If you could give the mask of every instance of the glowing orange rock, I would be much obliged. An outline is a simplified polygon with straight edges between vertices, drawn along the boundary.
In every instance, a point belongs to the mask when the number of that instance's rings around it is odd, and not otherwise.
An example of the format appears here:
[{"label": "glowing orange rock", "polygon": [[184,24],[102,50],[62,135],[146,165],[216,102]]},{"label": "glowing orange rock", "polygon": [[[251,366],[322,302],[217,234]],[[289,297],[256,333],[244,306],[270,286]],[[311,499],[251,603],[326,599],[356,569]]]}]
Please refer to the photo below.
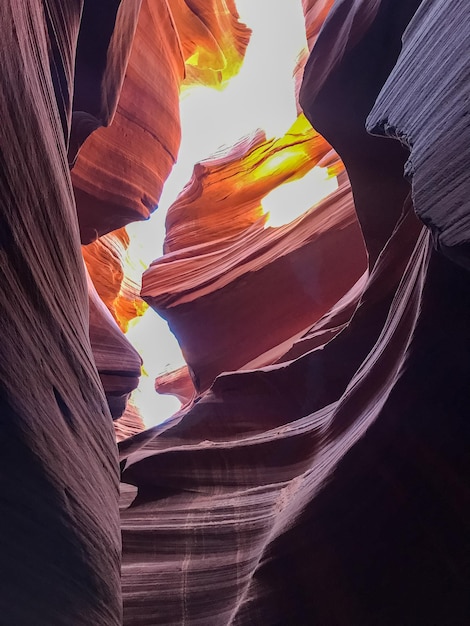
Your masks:
[{"label": "glowing orange rock", "polygon": [[[165,318],[178,338],[198,391],[207,388],[218,373],[239,368],[261,358],[264,364],[275,360],[319,317],[358,279],[364,269],[365,258],[362,240],[355,217],[347,179],[343,179],[342,187],[323,211],[311,211],[309,215],[280,228],[267,228],[262,199],[280,184],[297,180],[319,163],[335,174],[343,170],[342,163],[326,141],[315,131],[301,114],[283,138],[267,140],[261,132],[242,140],[229,152],[195,165],[192,179],[168,211],[166,224],[165,255],[153,263],[143,278],[142,297]],[[328,263],[318,257],[329,257],[324,243],[330,238],[324,234],[338,224],[342,251],[349,251],[350,261],[340,273],[342,254],[335,254]],[[307,279],[296,273],[303,257],[310,258],[314,265],[319,264],[314,293],[299,284]],[[285,305],[296,310],[296,316],[288,315]],[[266,330],[261,334],[258,329],[264,324]]]},{"label": "glowing orange rock", "polygon": [[[178,0],[155,2],[143,0],[126,72],[113,122],[108,128],[98,128],[89,138],[79,153],[72,174],[82,239],[82,243],[89,243],[99,236],[136,220],[146,219],[157,206],[165,182],[176,159],[180,142],[179,105],[179,93],[182,82],[186,75],[186,83],[201,82],[215,87],[222,86],[240,67],[251,32],[240,21],[233,1],[214,0],[210,3]],[[77,114],[77,136],[87,135],[101,123],[107,123],[111,115],[102,113],[100,120]],[[115,99],[117,71],[104,82]],[[127,55],[117,54],[116,64],[120,72]],[[129,29],[134,22],[129,19]]]},{"label": "glowing orange rock", "polygon": [[197,164],[191,180],[168,211],[166,222],[167,233],[164,246],[165,253],[192,246],[203,244],[239,234],[260,219],[264,219],[261,199],[280,184],[300,178],[332,149],[329,145],[311,126],[302,114],[282,138],[267,140],[261,131],[243,139],[229,151]]},{"label": "glowing orange rock", "polygon": [[180,141],[179,108],[179,87],[184,75],[184,60],[181,53],[180,43],[167,2],[143,1],[127,71],[113,123],[107,128],[101,128],[92,134],[80,152],[72,176],[83,243],[89,243],[99,236],[135,220],[147,218],[156,207],[165,181],[176,159]]},{"label": "glowing orange rock", "polygon": [[124,412],[130,393],[137,387],[140,374],[142,360],[120,329],[108,310],[98,295],[89,276],[88,279],[89,307],[89,334],[94,358],[106,395],[111,413],[114,418],[120,417]]},{"label": "glowing orange rock", "polygon": [[242,63],[249,40],[251,31],[239,21],[239,17],[234,0],[168,0],[181,43],[183,55],[186,63],[186,73],[184,85],[199,83],[213,87],[220,88],[224,86],[228,80],[238,72]]},{"label": "glowing orange rock", "polygon": [[97,241],[82,247],[82,252],[89,274],[100,297],[118,324],[122,331],[126,332],[130,320],[143,314],[147,308],[146,303],[139,296],[140,286],[125,271],[124,263],[129,242],[129,237],[126,230],[122,228],[99,238]]},{"label": "glowing orange rock", "polygon": [[[328,310],[354,283],[365,270],[366,259],[347,178],[343,177],[340,189],[317,207],[294,221],[278,228],[264,228],[264,217],[237,233],[170,253],[152,263],[143,278],[142,297],[167,320],[180,343],[186,360],[193,374],[197,390],[206,389],[220,372],[240,368],[266,352],[263,364],[273,362],[289,349],[295,339]],[[264,161],[262,166],[269,168],[268,161]]]},{"label": "glowing orange rock", "polygon": [[[103,28],[109,35],[109,39],[91,39],[96,55],[92,85],[97,81],[102,85],[102,93],[90,88],[89,94],[80,89],[75,100],[72,158],[85,137],[100,124],[107,125],[114,115],[113,123],[109,127],[96,130],[84,145],[74,165],[72,176],[82,240],[86,245],[82,250],[91,278],[101,298],[122,330],[126,331],[129,321],[143,312],[147,306],[137,295],[137,286],[123,265],[129,237],[123,229],[109,233],[131,221],[147,218],[156,207],[165,181],[176,159],[180,138],[179,113],[179,92],[181,83],[202,82],[220,88],[240,67],[251,32],[240,22],[234,3],[215,0],[209,8],[207,3],[175,0],[155,3],[144,0],[137,22],[138,3],[128,0],[117,10],[114,31],[110,25],[110,15],[102,14]],[[102,375],[114,417],[122,412],[133,376],[127,379],[127,387],[120,378],[107,373]],[[78,82],[82,84],[91,70],[85,53],[83,62],[79,48]],[[99,27],[86,8],[82,25],[89,37]],[[100,332],[94,318],[92,340],[95,344]],[[130,349],[122,337],[119,342],[125,354]],[[105,352],[102,345],[94,346],[102,359]],[[132,50],[129,44],[135,34]],[[94,304],[90,307],[96,319]],[[111,335],[118,341],[114,329]],[[100,371],[105,366],[100,360]]]}]

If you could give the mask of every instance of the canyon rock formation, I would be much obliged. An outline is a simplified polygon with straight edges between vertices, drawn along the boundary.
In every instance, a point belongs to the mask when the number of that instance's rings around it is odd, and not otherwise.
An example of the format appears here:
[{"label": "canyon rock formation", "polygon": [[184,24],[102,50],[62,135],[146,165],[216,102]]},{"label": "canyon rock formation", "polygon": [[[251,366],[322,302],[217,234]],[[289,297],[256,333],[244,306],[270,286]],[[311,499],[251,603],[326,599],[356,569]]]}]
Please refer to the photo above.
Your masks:
[{"label": "canyon rock formation", "polygon": [[8,0],[0,5],[1,61],[0,132],[1,262],[0,269],[2,333],[1,348],[1,428],[2,452],[0,464],[2,509],[1,522],[3,583],[0,598],[1,620],[6,624],[120,624],[121,618],[119,567],[121,545],[118,510],[118,467],[111,418],[91,350],[89,335],[87,282],[80,250],[77,217],[67,162],[73,87],[73,69],[83,2],[16,2]]},{"label": "canyon rock formation", "polygon": [[[331,147],[313,129],[301,115],[283,138],[269,141],[260,133],[245,139],[226,154],[196,165],[192,179],[168,211],[166,223],[165,255],[153,263],[143,277],[142,297],[166,319],[178,339],[198,393],[207,390],[219,373],[270,364],[290,348],[293,342],[334,305],[363,274],[367,263],[362,237],[355,213],[349,182],[344,175],[338,191],[321,206],[283,226],[267,228],[261,202],[264,196],[281,183],[300,177],[331,153]],[[330,168],[342,169],[335,159]]]},{"label": "canyon rock formation", "polygon": [[[142,297],[171,323],[188,365],[157,378],[156,389],[178,395],[184,407],[164,424],[145,430],[137,408],[126,400],[138,381],[142,361],[122,331],[145,307],[123,268],[128,242],[123,226],[154,211],[180,146],[178,93],[196,82],[220,89],[241,66],[250,30],[240,22],[234,0],[109,1],[99,7],[90,1],[8,0],[1,4],[0,174],[2,357],[0,361],[2,458],[0,465],[3,504],[0,528],[5,576],[0,594],[1,623],[47,626],[263,625],[367,625],[466,624],[469,620],[470,365],[469,180],[466,165],[470,135],[468,110],[470,6],[466,0],[303,0],[310,56],[300,58],[296,72],[300,117],[285,137],[272,141],[259,132],[195,168],[193,177],[168,212],[165,252],[143,275]],[[297,219],[279,227],[267,226],[262,201],[269,191],[317,166],[338,177],[338,189]]]}]

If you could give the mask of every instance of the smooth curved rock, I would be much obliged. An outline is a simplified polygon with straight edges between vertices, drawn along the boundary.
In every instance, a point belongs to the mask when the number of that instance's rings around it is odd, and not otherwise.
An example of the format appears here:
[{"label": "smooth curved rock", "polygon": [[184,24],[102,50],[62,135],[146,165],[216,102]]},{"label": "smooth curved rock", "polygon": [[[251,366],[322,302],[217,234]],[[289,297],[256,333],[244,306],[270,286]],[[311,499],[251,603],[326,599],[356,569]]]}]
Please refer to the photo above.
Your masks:
[{"label": "smooth curved rock", "polygon": [[126,406],[126,410],[120,418],[114,420],[113,424],[115,429],[116,439],[119,442],[135,435],[145,430],[145,425],[138,409],[130,400]]},{"label": "smooth curved rock", "polygon": [[178,35],[173,26],[173,19],[166,1],[156,3],[143,0],[135,37],[113,124],[107,128],[101,128],[91,135],[79,153],[72,175],[82,240],[85,244],[93,241],[99,236],[139,219],[146,219],[157,206],[163,184],[175,162],[180,141],[179,106],[179,87],[184,74],[184,64]]},{"label": "smooth curved rock", "polygon": [[198,392],[206,390],[221,372],[252,366],[255,358],[258,366],[272,363],[291,347],[294,341],[335,304],[363,273],[367,262],[361,234],[356,220],[348,179],[344,177],[342,186],[324,202],[296,220],[284,226],[266,228],[262,218],[238,235],[174,252],[153,263],[143,277],[142,297],[169,322],[170,327],[178,339]]},{"label": "smooth curved rock", "polygon": [[88,282],[89,304],[89,332],[93,355],[107,399],[111,414],[114,419],[121,417],[125,410],[130,393],[137,387],[141,371],[142,359],[126,338],[97,293],[90,278]]},{"label": "smooth curved rock", "polygon": [[68,169],[67,151],[73,83],[73,63],[83,2],[29,1],[20,3],[8,0],[0,4],[0,62],[2,69],[0,76],[0,308],[1,312],[0,405],[0,477],[2,508],[0,527],[3,578],[0,593],[0,611],[2,623],[68,626],[118,626],[121,622],[120,578],[120,532],[117,502],[118,490],[117,456],[111,419],[95,365],[88,336],[88,296],[80,249],[77,219]]},{"label": "smooth curved rock", "polygon": [[[290,582],[280,575],[272,576],[284,555],[291,557],[293,570],[308,566],[314,578],[339,575],[338,567],[325,556],[318,560],[313,559],[319,545],[316,536],[303,536],[302,550],[298,555],[284,538],[284,533],[292,534],[297,520],[338,464],[373,424],[404,366],[403,357],[415,327],[428,255],[427,239],[415,228],[415,248],[396,295],[389,291],[377,301],[372,292],[383,291],[383,278],[391,271],[396,241],[390,241],[391,255],[380,271],[382,280],[371,277],[371,292],[343,338],[340,334],[338,347],[335,342],[286,366],[219,377],[211,390],[184,418],[178,418],[141,451],[130,457],[123,479],[138,486],[140,492],[132,507],[123,512],[124,550],[128,558],[123,570],[126,622],[139,624],[139,610],[160,623],[172,623],[175,615],[197,622],[216,623],[272,623],[287,623],[289,610],[296,616],[296,623],[307,624],[309,615],[319,613],[325,621],[337,602],[344,612],[342,623],[366,623],[367,612],[348,612],[346,591],[331,584],[332,594],[315,595],[301,603],[293,599],[305,590],[307,578]],[[153,594],[142,595],[134,577],[142,550],[146,555],[151,548],[153,555],[147,574],[160,582]],[[191,548],[185,573],[176,568],[180,552],[189,540]],[[183,588],[184,606],[177,595],[162,601],[165,587]],[[171,552],[166,550],[162,535],[173,527]],[[377,316],[377,303],[383,311],[382,324],[370,324]],[[204,602],[208,590],[199,588],[202,580],[211,588],[210,602]],[[196,527],[201,542],[199,551],[191,539]],[[153,549],[144,539],[152,527]],[[375,378],[375,384],[361,383],[363,376]],[[374,450],[366,447],[367,459],[375,459]],[[362,500],[372,496],[363,484]],[[158,501],[158,523],[151,523]],[[381,335],[384,321],[391,332]],[[368,558],[358,560],[357,568],[368,562]],[[275,547],[282,540],[285,547],[281,552]],[[313,523],[319,524],[323,516],[318,513]],[[201,493],[188,498],[184,493]]]},{"label": "smooth curved rock", "polygon": [[263,197],[280,184],[298,179],[311,170],[332,148],[310,125],[302,114],[282,138],[267,140],[262,130],[242,139],[233,147],[195,165],[192,178],[169,209],[166,218],[166,235],[164,245],[165,254],[190,247],[218,241],[224,238],[238,235],[259,220],[264,214],[261,202]]},{"label": "smooth curved rock", "polygon": [[[254,184],[245,172],[242,191],[232,184],[240,180],[240,159],[227,160],[233,174],[214,196],[223,208],[220,214],[174,212],[168,242],[170,252],[156,265],[169,273],[161,281],[153,274],[156,297],[169,309],[203,302],[207,297],[223,301],[227,327],[239,311],[227,309],[227,297],[237,283],[240,303],[247,307],[266,283],[279,291],[289,265],[288,301],[272,298],[271,323],[250,332],[250,341],[236,343],[234,352],[251,358],[249,371],[225,372],[167,423],[145,432],[132,406],[117,425],[123,484],[121,487],[122,591],[126,626],[197,624],[247,626],[252,624],[467,624],[470,613],[470,436],[468,381],[470,380],[469,273],[432,248],[430,232],[415,215],[410,186],[402,177],[407,149],[394,139],[367,136],[364,125],[371,109],[370,128],[399,137],[414,150],[411,170],[418,213],[431,224],[439,245],[452,258],[467,266],[468,227],[464,203],[470,192],[459,150],[469,152],[464,144],[467,118],[461,100],[462,77],[467,75],[465,30],[469,11],[462,1],[444,4],[440,0],[336,0],[306,67],[301,100],[307,114],[346,163],[369,257],[366,273],[363,247],[350,244],[360,240],[345,176],[338,192],[296,222],[279,229],[265,229],[258,201],[273,183],[295,176],[297,167],[308,169],[310,159],[334,169],[342,167],[327,142],[280,173],[270,160],[276,145],[261,141],[249,147],[269,147],[267,153],[252,164],[262,174]],[[89,340],[92,334],[96,361],[116,414],[124,407],[123,384],[136,385],[139,359],[90,285],[89,305],[67,157],[71,125],[78,121],[84,136],[93,128],[96,114],[70,105],[85,97],[74,78],[76,43],[97,5],[78,0],[64,4],[52,0],[0,3],[0,488],[2,561],[6,574],[0,591],[0,613],[5,624],[116,626],[121,623],[115,436]],[[138,2],[99,4],[104,39],[89,50],[97,52],[97,83],[110,79],[110,104],[103,119],[114,109]],[[126,196],[123,187],[155,193],[155,171],[148,178],[124,164],[114,172],[119,203],[109,202],[109,214],[80,213],[90,233],[122,225],[131,213],[111,215],[123,198],[137,198],[133,215],[144,215],[138,194]],[[301,299],[309,291],[319,250],[335,271],[324,311]],[[411,82],[411,64],[404,60],[417,58],[416,68],[430,67],[447,87],[430,90],[419,75]],[[431,56],[430,26],[435,25],[436,49],[446,49],[443,74]],[[174,68],[175,34],[165,29],[161,45],[170,41],[167,68]],[[110,164],[104,159],[89,164],[88,178],[101,190],[98,167]],[[426,137],[431,109],[450,113]],[[168,382],[185,395],[189,372],[181,371]],[[145,3],[167,26],[174,23],[164,12],[166,3]],[[197,207],[198,184],[191,185],[179,200]],[[205,8],[221,4],[187,2],[202,23]],[[348,277],[335,264],[342,254],[349,260]],[[458,164],[455,178],[437,165]],[[230,2],[221,24],[233,23]],[[220,346],[203,346],[210,360]],[[400,59],[401,36],[412,18]],[[223,49],[217,40],[207,58]],[[426,99],[406,93],[421,88]],[[132,17],[120,24],[121,9]],[[214,377],[228,362],[214,366]]]},{"label": "smooth curved rock", "polygon": [[155,389],[158,393],[176,396],[184,406],[190,403],[195,398],[195,391],[194,384],[187,366],[186,365],[176,370],[163,374],[157,377],[155,381]]},{"label": "smooth curved rock", "polygon": [[334,0],[302,0],[302,6],[305,18],[306,32],[307,42],[309,51],[311,51],[317,39],[319,33],[334,3]]},{"label": "smooth curved rock", "polygon": [[370,258],[370,274],[365,285],[363,277],[293,348],[292,360],[252,371],[221,374],[198,402],[166,423],[121,444],[124,482],[137,486],[138,496],[122,510],[124,555],[123,582],[125,624],[200,624],[362,624],[366,626],[429,623],[465,624],[470,613],[467,589],[470,579],[468,540],[469,525],[468,394],[470,337],[468,331],[469,275],[432,250],[429,233],[414,215],[408,183],[402,178],[407,152],[392,140],[367,136],[364,122],[398,56],[402,34],[419,2],[339,0],[320,34],[307,67],[301,98],[305,111],[345,161]]},{"label": "smooth curved rock", "polygon": [[142,0],[108,0],[100,6],[89,0],[83,3],[83,10],[80,17],[80,27],[75,56],[75,66],[72,123],[68,153],[69,163],[73,165],[81,146],[88,136],[100,126],[108,126],[115,114],[128,62]]},{"label": "smooth curved rock", "polygon": [[[116,89],[120,87],[119,100],[112,124],[107,128],[97,128],[80,151],[72,172],[82,243],[88,244],[100,236],[134,221],[147,219],[157,207],[164,183],[176,160],[180,143],[179,100],[180,87],[186,76],[186,83],[200,82],[214,86],[222,86],[240,67],[251,32],[239,20],[233,0],[226,2],[215,0],[211,3],[189,0],[143,1],[136,25],[138,0],[127,0],[121,6],[108,53],[113,70],[100,77],[112,101],[93,103],[86,108],[78,102],[73,105],[79,108],[76,119],[77,132],[80,136],[93,129],[93,117],[109,120],[109,115],[93,113],[99,106],[112,105]],[[129,38],[135,28],[132,48],[127,52]],[[95,44],[86,49],[89,56]],[[121,74],[125,68],[126,74],[123,83]],[[99,57],[95,69],[99,69]]]},{"label": "smooth curved rock", "polygon": [[317,130],[325,136],[341,157],[347,169],[353,190],[356,209],[369,253],[371,267],[391,234],[410,187],[403,177],[403,167],[409,153],[397,142],[387,142],[381,138],[373,137],[364,132],[366,119],[400,52],[401,34],[422,0],[398,2],[388,0],[341,0],[336,2],[321,31],[306,67],[300,97],[300,102],[307,116]]},{"label": "smooth curved rock", "polygon": [[345,176],[337,195],[286,226],[266,228],[262,205],[262,198],[277,185],[299,178],[320,161],[337,172],[342,166],[328,145],[301,116],[283,138],[268,141],[259,133],[243,140],[228,153],[195,166],[193,177],[168,212],[164,256],[154,262],[143,276],[142,297],[167,321],[178,339],[198,392],[207,390],[219,373],[247,366],[272,363],[349,289],[364,271],[366,262],[362,238],[355,216],[349,184]]}]

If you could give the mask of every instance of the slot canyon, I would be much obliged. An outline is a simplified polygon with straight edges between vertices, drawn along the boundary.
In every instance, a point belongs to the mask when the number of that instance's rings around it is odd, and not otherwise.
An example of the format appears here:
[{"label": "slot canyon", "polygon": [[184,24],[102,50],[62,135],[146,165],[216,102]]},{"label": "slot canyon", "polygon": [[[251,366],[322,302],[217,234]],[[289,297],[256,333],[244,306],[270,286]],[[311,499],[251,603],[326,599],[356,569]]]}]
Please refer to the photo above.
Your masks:
[{"label": "slot canyon", "polygon": [[0,349],[0,542],[1,548],[0,625],[8,626],[465,626],[470,620],[470,3],[466,0],[3,0],[0,4]]}]

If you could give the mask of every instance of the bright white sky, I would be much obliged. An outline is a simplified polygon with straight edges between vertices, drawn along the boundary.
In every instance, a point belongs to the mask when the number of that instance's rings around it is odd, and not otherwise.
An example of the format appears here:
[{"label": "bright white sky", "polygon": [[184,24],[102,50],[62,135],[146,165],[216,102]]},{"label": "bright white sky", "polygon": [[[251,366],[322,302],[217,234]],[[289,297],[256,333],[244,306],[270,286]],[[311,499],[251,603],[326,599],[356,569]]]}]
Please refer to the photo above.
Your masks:
[{"label": "bright white sky", "polygon": [[[259,128],[263,129],[269,137],[282,137],[297,118],[293,74],[299,52],[306,46],[304,19],[300,0],[236,0],[241,19],[253,30],[244,63],[239,73],[222,92],[203,87],[197,87],[186,91],[181,103],[182,141],[178,161],[166,183],[158,209],[149,221],[131,224],[128,229],[131,238],[130,257],[141,260],[145,266],[162,254],[165,216],[168,208],[191,177],[194,164],[216,152],[222,146],[231,146],[244,136]],[[133,397],[147,426],[160,423],[172,415],[181,406],[176,398],[157,394],[154,390],[154,379],[158,374],[175,369],[184,363],[178,344],[163,320],[150,309],[128,332],[127,336],[142,356],[146,373]],[[270,211],[273,219],[272,225],[280,224],[279,213],[288,205],[295,204],[298,210],[290,219],[311,207],[316,201],[315,184],[319,190],[323,177],[317,168],[301,180],[279,188],[263,201],[264,208]],[[332,192],[336,181],[330,182]],[[323,186],[322,197],[326,191]]]}]

